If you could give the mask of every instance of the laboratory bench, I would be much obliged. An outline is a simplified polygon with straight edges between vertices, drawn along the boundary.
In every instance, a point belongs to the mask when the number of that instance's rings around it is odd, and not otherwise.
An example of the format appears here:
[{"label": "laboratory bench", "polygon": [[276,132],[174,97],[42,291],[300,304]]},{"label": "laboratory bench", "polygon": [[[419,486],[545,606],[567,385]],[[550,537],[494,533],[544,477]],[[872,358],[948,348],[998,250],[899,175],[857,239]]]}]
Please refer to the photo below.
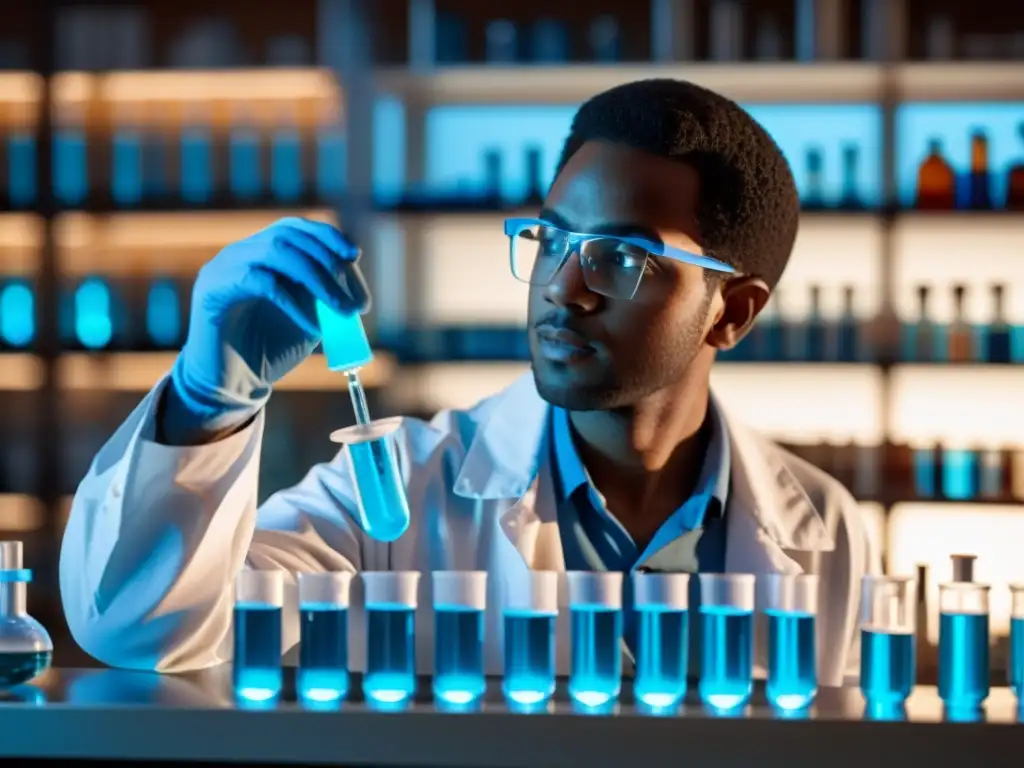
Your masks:
[{"label": "laboratory bench", "polygon": [[775,716],[764,703],[763,691],[757,690],[753,704],[742,715],[720,716],[704,712],[693,693],[679,714],[648,714],[634,707],[628,684],[615,713],[589,714],[573,711],[561,687],[555,702],[543,713],[513,714],[502,703],[499,681],[492,681],[481,710],[471,713],[441,712],[430,703],[429,680],[421,681],[419,702],[402,712],[376,712],[361,703],[358,678],[353,679],[353,696],[337,710],[313,711],[295,703],[290,675],[280,704],[254,709],[234,703],[230,690],[230,669],[221,667],[190,675],[170,676],[103,669],[51,669],[31,684],[5,694],[0,705],[0,759],[17,759],[39,764],[73,761],[127,764],[313,765],[472,768],[659,765],[680,764],[718,768],[759,765],[883,768],[893,766],[995,765],[1024,752],[1024,732],[1013,696],[1007,688],[994,688],[980,719],[953,722],[945,715],[934,687],[917,687],[901,720],[868,718],[858,689],[821,689],[814,711],[801,718]]}]

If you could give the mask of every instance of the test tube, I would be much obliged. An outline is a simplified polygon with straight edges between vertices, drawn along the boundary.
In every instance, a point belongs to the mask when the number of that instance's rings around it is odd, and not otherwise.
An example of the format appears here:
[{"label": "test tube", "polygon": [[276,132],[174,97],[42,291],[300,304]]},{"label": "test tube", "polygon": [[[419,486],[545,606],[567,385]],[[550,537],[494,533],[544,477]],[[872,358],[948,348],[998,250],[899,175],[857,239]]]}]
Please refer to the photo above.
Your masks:
[{"label": "test tube", "polygon": [[359,525],[368,536],[382,542],[396,541],[409,527],[410,514],[403,481],[392,442],[394,433],[403,421],[399,418],[391,418],[339,430],[331,434],[331,440],[344,445],[343,462],[354,481]]},{"label": "test tube", "polygon": [[809,574],[771,574],[766,577],[768,632],[768,678],[766,690],[769,703],[780,711],[793,711],[805,709],[813,702],[817,691],[815,625],[818,603],[818,576]]},{"label": "test tube", "polygon": [[235,586],[233,676],[234,691],[241,700],[254,703],[273,702],[279,696],[282,685],[281,659],[282,655],[282,610],[285,572],[277,570],[244,570],[237,576]]},{"label": "test tube", "polygon": [[518,709],[532,709],[545,705],[554,693],[555,681],[556,620],[558,613],[558,573],[553,571],[530,571],[511,583],[504,610],[504,669],[503,692],[511,707]]},{"label": "test tube", "polygon": [[1011,605],[1010,610],[1010,646],[1008,666],[1008,684],[1020,704],[1024,707],[1024,583],[1010,584]]},{"label": "test tube", "polygon": [[755,600],[755,576],[751,574],[699,574],[701,593],[701,670],[699,688],[702,701],[713,710],[727,712],[744,707],[752,694],[753,648],[753,615]]},{"label": "test tube", "polygon": [[487,573],[483,571],[434,571],[433,576],[433,602],[435,614],[435,661],[433,688],[435,699],[444,704],[456,707],[468,707],[474,705],[483,696],[486,686],[483,657],[484,639],[484,613],[486,606]]},{"label": "test tube", "polygon": [[576,704],[588,709],[603,707],[617,699],[621,686],[622,622],[622,572],[593,572],[577,571],[567,573],[571,619],[571,673],[569,681],[569,693]]},{"label": "test tube", "polygon": [[687,680],[689,649],[688,592],[690,575],[685,573],[667,573],[637,572],[633,574],[634,596],[634,607],[638,614],[636,666],[634,685],[634,698],[653,709],[660,710],[675,707],[684,699],[687,689]]},{"label": "test tube", "polygon": [[979,708],[989,696],[989,587],[983,584],[963,582],[953,582],[939,585],[939,605],[940,617],[938,682],[939,694],[947,709],[964,711]]},{"label": "test tube", "polygon": [[891,708],[901,707],[913,689],[916,676],[915,630],[915,607],[916,581],[911,577],[867,575],[862,580],[860,687],[870,707]]},{"label": "test tube", "polygon": [[416,691],[415,648],[415,613],[418,603],[419,572],[409,571],[369,572],[361,574],[364,584],[367,633],[366,647],[367,651],[366,666],[363,683],[363,693],[368,702],[387,708],[402,707],[410,701]]},{"label": "test tube", "polygon": [[327,572],[323,573],[304,573],[299,575],[300,653],[297,687],[300,700],[310,704],[323,704],[337,702],[345,698],[349,687],[348,662],[348,613],[352,572]]}]

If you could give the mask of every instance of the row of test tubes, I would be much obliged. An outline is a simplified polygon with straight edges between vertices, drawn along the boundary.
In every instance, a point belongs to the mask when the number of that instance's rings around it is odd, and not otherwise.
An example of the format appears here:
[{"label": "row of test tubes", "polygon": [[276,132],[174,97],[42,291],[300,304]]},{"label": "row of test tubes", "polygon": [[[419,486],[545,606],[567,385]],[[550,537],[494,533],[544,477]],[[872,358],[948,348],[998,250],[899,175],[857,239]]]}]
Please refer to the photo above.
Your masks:
[{"label": "row of test tubes", "polygon": [[[862,595],[861,687],[868,705],[882,712],[902,708],[913,689],[916,676],[916,580],[911,577],[867,576],[864,580]],[[980,711],[990,694],[990,586],[974,582],[953,582],[939,585],[939,650],[938,691],[948,713],[954,716],[968,716]],[[1007,683],[1020,705],[1024,705],[1024,584],[1010,585],[1010,649],[1007,668]]]},{"label": "row of test tubes", "polygon": [[[675,708],[686,696],[689,665],[689,577],[686,573],[633,573],[634,603],[638,618],[634,693],[637,701],[655,710]],[[720,712],[744,707],[752,694],[755,590],[755,576],[748,574],[701,574],[701,622],[700,695],[705,704]],[[566,575],[570,607],[571,669],[568,692],[574,703],[590,711],[614,705],[620,695],[623,651],[622,574],[613,572],[570,572]],[[472,707],[485,693],[484,638],[487,572],[440,571],[432,573],[435,643],[433,694],[437,703],[451,707]],[[366,619],[366,663],[362,689],[368,703],[394,708],[406,705],[416,693],[415,624],[420,576],[418,572],[363,572]],[[504,671],[502,687],[507,702],[518,711],[544,707],[554,694],[559,572],[531,570],[507,594],[504,611]],[[302,701],[315,704],[341,701],[348,695],[348,611],[352,573],[299,574],[300,649],[296,691]],[[772,575],[767,578],[770,664],[768,695],[774,706],[787,710],[806,708],[816,695],[814,624],[817,602],[816,575]],[[237,579],[234,644],[234,683],[239,698],[249,701],[276,701],[281,689],[281,613],[284,578],[283,571],[244,571]]]}]

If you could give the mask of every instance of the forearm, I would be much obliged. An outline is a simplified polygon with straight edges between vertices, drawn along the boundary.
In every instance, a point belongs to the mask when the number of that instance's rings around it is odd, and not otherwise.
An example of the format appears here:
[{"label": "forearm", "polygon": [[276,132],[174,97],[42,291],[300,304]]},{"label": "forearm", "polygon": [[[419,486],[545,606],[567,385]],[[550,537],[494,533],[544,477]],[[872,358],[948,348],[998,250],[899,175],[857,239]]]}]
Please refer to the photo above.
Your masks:
[{"label": "forearm", "polygon": [[156,432],[155,438],[158,443],[169,446],[181,447],[207,445],[220,441],[245,429],[250,425],[259,413],[259,408],[248,410],[241,409],[211,418],[211,408],[199,409],[191,407],[179,394],[173,382],[168,382],[157,405]]}]

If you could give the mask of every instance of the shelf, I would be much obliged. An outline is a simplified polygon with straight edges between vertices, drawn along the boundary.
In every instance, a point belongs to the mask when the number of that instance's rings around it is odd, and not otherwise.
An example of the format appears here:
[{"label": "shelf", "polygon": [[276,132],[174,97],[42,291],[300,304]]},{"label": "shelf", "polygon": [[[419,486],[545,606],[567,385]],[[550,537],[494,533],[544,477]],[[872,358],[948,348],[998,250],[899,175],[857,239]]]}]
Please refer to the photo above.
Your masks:
[{"label": "shelf", "polygon": [[5,536],[11,533],[29,532],[40,529],[44,524],[46,516],[45,506],[41,500],[32,496],[23,494],[0,494],[0,535]]},{"label": "shelf", "polygon": [[[177,352],[161,353],[70,353],[59,357],[57,372],[59,385],[63,390],[141,393],[149,390],[171,369]],[[274,386],[275,391],[334,391],[348,388],[345,375],[328,370],[322,356],[317,355],[308,359]],[[395,374],[395,364],[387,354],[377,354],[372,364],[360,371],[360,379],[366,389],[387,385]]]},{"label": "shelf", "polygon": [[890,438],[893,442],[914,445],[925,445],[939,442],[967,448],[994,446],[1024,446],[1024,366],[965,365],[950,366],[919,365],[896,365],[891,369],[889,407]]},{"label": "shelf", "polygon": [[[966,287],[965,316],[969,322],[985,323],[991,320],[992,304],[990,285],[998,283],[1010,286],[1006,296],[1006,314],[1013,321],[1024,321],[1024,291],[1016,288],[1024,284],[1024,260],[1020,257],[1024,241],[1024,214],[958,212],[953,214],[911,213],[896,216],[892,237],[895,303],[901,319],[914,322],[918,315],[917,287],[921,285],[942,286],[961,284]],[[930,317],[937,322],[950,322],[954,313],[952,290],[933,290],[929,299]]]},{"label": "shelf", "polygon": [[10,352],[1,352],[0,357],[0,392],[21,391],[31,391],[39,389],[43,384],[45,376],[45,366],[40,358],[30,353]]}]

